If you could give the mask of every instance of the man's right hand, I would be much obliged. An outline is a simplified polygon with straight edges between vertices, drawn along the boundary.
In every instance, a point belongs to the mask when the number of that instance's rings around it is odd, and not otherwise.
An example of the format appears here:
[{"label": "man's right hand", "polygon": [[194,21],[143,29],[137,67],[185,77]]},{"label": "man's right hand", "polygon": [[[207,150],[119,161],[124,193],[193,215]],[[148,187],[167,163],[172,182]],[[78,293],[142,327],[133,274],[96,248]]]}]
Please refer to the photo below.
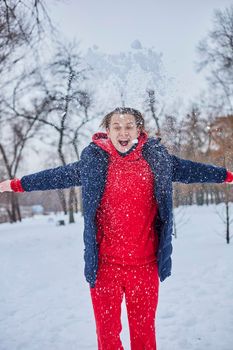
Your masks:
[{"label": "man's right hand", "polygon": [[5,192],[9,191],[7,192],[12,192],[11,184],[11,180],[6,180],[2,182],[0,182],[0,194],[1,192]]}]

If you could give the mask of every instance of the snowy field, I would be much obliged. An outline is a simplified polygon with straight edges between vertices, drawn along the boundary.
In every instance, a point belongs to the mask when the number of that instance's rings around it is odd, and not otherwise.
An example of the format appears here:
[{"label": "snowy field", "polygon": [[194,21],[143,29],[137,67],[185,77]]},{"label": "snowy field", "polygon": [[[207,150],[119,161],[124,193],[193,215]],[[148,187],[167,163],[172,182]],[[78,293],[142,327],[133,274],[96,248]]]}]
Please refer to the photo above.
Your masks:
[{"label": "snowy field", "polygon": [[[97,349],[95,326],[88,286],[83,275],[83,241],[82,237],[83,219],[78,215],[76,225],[56,226],[57,217],[40,217],[25,220],[20,224],[0,224],[0,350],[68,350]],[[222,206],[198,207],[194,206],[187,209],[181,214],[189,221],[179,229],[178,238],[174,239],[173,266],[173,275],[160,285],[160,298],[157,316],[157,336],[158,350],[233,350],[233,237],[230,246],[225,243],[222,223],[216,212],[221,210]],[[126,310],[123,302],[122,307],[122,319],[123,329],[121,337],[125,350],[130,350]]]}]

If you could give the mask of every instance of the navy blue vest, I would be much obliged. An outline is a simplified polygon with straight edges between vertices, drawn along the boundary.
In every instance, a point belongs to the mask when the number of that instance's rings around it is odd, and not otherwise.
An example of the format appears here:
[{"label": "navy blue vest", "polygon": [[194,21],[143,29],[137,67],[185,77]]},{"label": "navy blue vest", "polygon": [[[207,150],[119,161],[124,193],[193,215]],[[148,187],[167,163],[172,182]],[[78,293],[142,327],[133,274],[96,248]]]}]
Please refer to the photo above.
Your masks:
[{"label": "navy blue vest", "polygon": [[[169,154],[164,146],[159,144],[158,140],[151,138],[143,146],[142,153],[144,158],[149,164],[155,178],[155,185],[154,192],[158,205],[159,211],[159,215],[155,224],[159,239],[159,246],[157,254],[158,268],[160,280],[162,281],[171,274],[172,260],[171,262],[172,246],[173,216],[172,213],[173,204],[172,195],[172,181],[187,183],[202,182],[223,182],[226,177],[226,169],[207,164],[199,163],[181,159]],[[85,276],[91,287],[94,287],[95,283],[98,266],[98,246],[96,242],[96,234],[97,230],[95,218],[97,209],[100,203],[104,190],[107,174],[109,155],[99,147],[92,142],[88,147],[83,150],[81,157],[81,164],[80,168],[81,176],[85,229],[84,227],[84,236],[85,250],[84,254],[85,264]]]}]

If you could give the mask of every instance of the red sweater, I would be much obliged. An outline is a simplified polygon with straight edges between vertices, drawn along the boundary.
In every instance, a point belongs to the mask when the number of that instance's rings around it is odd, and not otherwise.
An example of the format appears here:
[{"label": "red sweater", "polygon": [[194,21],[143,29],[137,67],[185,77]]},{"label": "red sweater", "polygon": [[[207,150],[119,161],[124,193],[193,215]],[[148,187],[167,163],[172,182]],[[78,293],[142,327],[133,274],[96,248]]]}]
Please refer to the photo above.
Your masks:
[{"label": "red sweater", "polygon": [[154,224],[157,214],[157,205],[154,196],[154,178],[148,164],[143,158],[141,152],[142,147],[148,137],[144,133],[140,137],[137,147],[126,156],[121,156],[104,133],[98,133],[93,136],[93,142],[109,153],[109,163],[106,183],[104,193],[96,215],[98,229],[97,240],[99,244],[99,258],[106,261],[131,265],[137,265],[155,261],[158,242],[158,237],[155,231]]}]

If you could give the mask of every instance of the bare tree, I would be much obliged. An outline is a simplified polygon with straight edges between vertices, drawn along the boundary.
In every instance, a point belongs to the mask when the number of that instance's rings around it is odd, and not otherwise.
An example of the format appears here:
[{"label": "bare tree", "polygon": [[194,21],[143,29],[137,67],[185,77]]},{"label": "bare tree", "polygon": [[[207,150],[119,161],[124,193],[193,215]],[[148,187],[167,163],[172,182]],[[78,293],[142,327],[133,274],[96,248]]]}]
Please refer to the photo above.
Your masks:
[{"label": "bare tree", "polygon": [[[37,119],[24,121],[15,120],[16,115],[13,107],[9,108],[10,105],[14,106],[16,102],[16,91],[19,92],[22,81],[27,82],[27,86],[28,90],[24,89],[18,95],[21,106],[26,106],[29,98],[28,93],[32,85],[32,80],[27,78],[32,74],[25,71],[22,67],[26,66],[26,60],[30,58],[30,66],[36,65],[32,60],[36,44],[41,39],[41,35],[44,30],[46,25],[51,23],[43,0],[34,1],[30,0],[21,1],[17,0],[4,0],[0,2],[0,72],[1,76],[0,87],[0,129],[1,133],[0,146],[0,154],[4,168],[4,174],[11,178],[17,174],[20,162],[23,158],[23,153],[28,142],[35,134],[38,126]],[[15,221],[21,217],[16,194],[10,194],[10,206],[8,213],[11,221]]]},{"label": "bare tree", "polygon": [[232,219],[230,210],[229,191],[229,187],[231,186],[226,184],[225,187],[225,193],[224,210],[222,211],[216,209],[217,216],[218,215],[225,226],[225,235],[226,243],[229,244],[231,239],[233,236],[233,234],[230,233],[230,227],[233,222],[233,217]]},{"label": "bare tree", "polygon": [[50,17],[47,10],[46,1],[42,0],[2,0],[0,4],[0,9],[2,14],[1,19],[6,25],[6,29],[7,33],[11,40],[17,40],[19,36],[24,42],[25,40],[31,45],[35,43],[32,39],[32,37],[37,40],[41,40],[41,36],[50,26],[50,29],[55,29],[52,24]]},{"label": "bare tree", "polygon": [[[206,155],[205,153],[208,146],[208,127],[208,120],[202,116],[201,110],[198,105],[193,104],[183,120],[182,131],[182,157],[195,161],[200,162],[207,162]],[[199,206],[204,204],[207,188],[205,184],[195,184],[185,189],[183,185],[183,190],[187,193],[186,199],[190,205],[196,202]]]},{"label": "bare tree", "polygon": [[[92,102],[90,95],[83,86],[85,79],[86,67],[85,67],[75,44],[65,46],[60,44],[55,55],[43,71],[43,75],[41,72],[36,72],[38,77],[38,82],[36,85],[38,88],[37,96],[33,101],[33,109],[31,113],[27,113],[18,106],[18,104],[14,104],[13,109],[17,116],[24,119],[32,121],[36,119],[39,123],[49,128],[48,130],[52,130],[56,136],[56,141],[55,141],[58,157],[62,165],[67,164],[71,159],[70,155],[71,151],[79,160],[78,143],[78,139],[82,128],[91,120],[90,113]],[[69,208],[70,222],[74,222],[74,218],[73,214],[74,208],[74,189],[70,189],[69,200]],[[61,201],[64,212],[67,213],[67,202],[63,191],[58,191],[59,197]]]},{"label": "bare tree", "polygon": [[155,131],[156,136],[161,136],[160,123],[160,121],[159,120],[163,113],[163,108],[162,108],[159,110],[158,102],[156,98],[155,92],[156,91],[152,89],[148,89],[146,92],[148,96],[146,99],[145,103],[146,107],[146,111],[150,112],[152,119],[155,123],[156,129],[156,133]]},{"label": "bare tree", "polygon": [[232,113],[233,103],[232,99],[233,87],[233,5],[222,11],[220,10],[216,10],[214,16],[213,27],[206,38],[201,41],[198,46],[199,59],[198,70],[207,69],[207,77],[209,81],[211,90],[218,94],[218,99],[217,103],[219,103],[220,98],[223,98],[223,107],[227,105],[228,107],[228,112]]},{"label": "bare tree", "polygon": [[184,119],[179,119],[174,115],[168,115],[166,114],[162,122],[161,126],[161,130],[162,140],[163,142],[169,150],[173,152],[177,155],[181,155],[183,140],[184,136],[183,133],[183,129]]},{"label": "bare tree", "polygon": [[[36,119],[32,121],[22,121],[12,122],[11,124],[4,128],[4,132],[6,132],[7,138],[1,131],[0,152],[3,163],[5,167],[6,174],[8,178],[15,178],[19,167],[20,162],[23,156],[23,152],[26,146],[28,141],[33,137],[37,130],[35,127]],[[10,222],[21,221],[21,217],[19,205],[17,195],[14,193],[10,193],[10,200],[11,208],[8,209],[8,213]]]},{"label": "bare tree", "polygon": [[183,145],[185,142],[185,147],[183,147],[183,151],[185,151],[187,157],[192,157],[193,160],[196,159],[198,160],[200,156],[204,152],[206,148],[207,138],[207,134],[208,130],[207,127],[208,123],[207,119],[203,118],[200,111],[199,107],[194,104],[190,107],[190,111],[186,115],[183,121],[182,125]]},{"label": "bare tree", "polygon": [[[215,150],[215,157],[217,157],[224,167],[231,169],[233,165],[233,156],[232,152],[233,142],[233,115],[228,116],[218,117],[212,122],[211,127],[212,142],[212,146]],[[233,199],[230,186],[226,183],[222,191],[223,193],[223,200],[225,207],[225,214],[223,215],[219,213],[219,215],[224,223],[226,228],[226,241],[229,245],[231,236],[230,235],[230,225],[233,220],[231,217],[229,208],[231,203]]]}]

